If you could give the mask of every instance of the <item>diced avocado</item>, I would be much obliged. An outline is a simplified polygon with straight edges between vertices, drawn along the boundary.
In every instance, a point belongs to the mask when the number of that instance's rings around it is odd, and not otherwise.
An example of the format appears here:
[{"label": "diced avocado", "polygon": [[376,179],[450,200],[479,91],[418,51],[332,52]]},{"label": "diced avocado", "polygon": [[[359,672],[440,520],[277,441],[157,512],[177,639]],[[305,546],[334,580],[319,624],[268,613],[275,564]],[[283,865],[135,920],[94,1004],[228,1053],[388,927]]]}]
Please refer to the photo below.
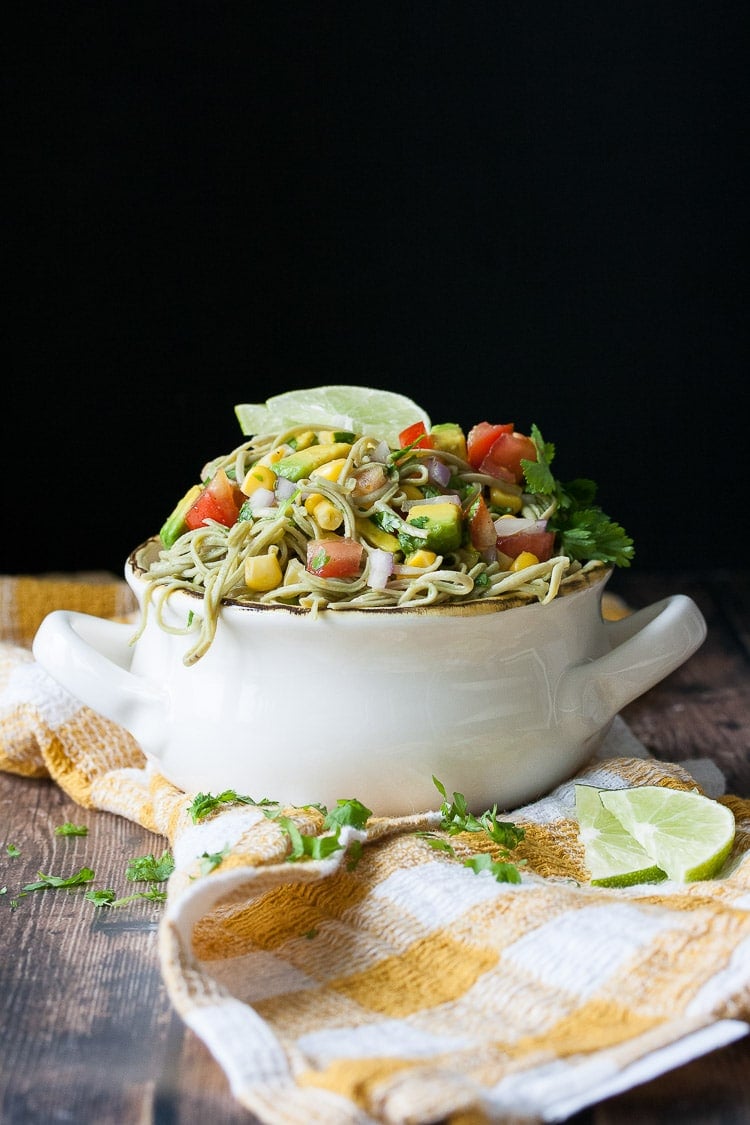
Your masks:
[{"label": "diced avocado", "polygon": [[196,484],[190,488],[176,506],[161,528],[160,537],[165,548],[169,548],[187,529],[185,518],[189,510],[202,491],[202,486]]},{"label": "diced avocado", "polygon": [[430,431],[433,440],[434,448],[450,453],[466,461],[467,457],[467,449],[466,438],[462,429],[458,424],[452,423],[435,424]]},{"label": "diced avocado", "polygon": [[369,518],[361,517],[356,519],[356,526],[359,536],[372,546],[384,550],[394,553],[400,550],[400,545],[396,536],[384,530]]},{"label": "diced avocado", "polygon": [[312,472],[331,460],[348,456],[352,446],[348,443],[335,442],[337,443],[314,445],[285,457],[273,465],[275,472],[279,475],[293,482],[297,482],[310,476]]},{"label": "diced avocado", "polygon": [[449,502],[438,502],[429,504],[415,504],[409,510],[407,521],[409,525],[421,528],[427,532],[427,536],[422,545],[426,548],[440,554],[444,554],[456,550],[462,543],[462,513],[459,505]]}]

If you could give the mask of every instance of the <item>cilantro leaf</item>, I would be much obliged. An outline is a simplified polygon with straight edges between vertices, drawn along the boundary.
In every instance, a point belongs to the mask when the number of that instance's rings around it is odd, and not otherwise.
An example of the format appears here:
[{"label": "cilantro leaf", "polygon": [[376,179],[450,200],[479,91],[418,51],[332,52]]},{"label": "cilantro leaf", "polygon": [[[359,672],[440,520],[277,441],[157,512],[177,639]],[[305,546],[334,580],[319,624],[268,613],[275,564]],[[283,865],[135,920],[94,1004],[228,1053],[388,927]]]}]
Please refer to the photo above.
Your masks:
[{"label": "cilantro leaf", "polygon": [[158,861],[153,854],[138,857],[129,861],[126,871],[126,876],[129,881],[156,882],[163,882],[167,880],[174,870],[174,861],[171,853],[165,851]]},{"label": "cilantro leaf", "polygon": [[417,835],[425,839],[428,844],[433,850],[445,852],[455,857],[455,849],[449,842],[429,832],[418,832]]},{"label": "cilantro leaf", "polygon": [[[316,806],[324,815],[324,826],[329,832],[323,835],[308,835],[301,833],[293,819],[276,813],[267,814],[270,819],[274,819],[289,838],[291,845],[290,853],[287,857],[287,862],[296,862],[309,859],[321,860],[326,858],[343,847],[340,838],[341,828],[346,825],[362,829],[373,812],[357,799],[339,799],[335,808],[327,812],[324,807]],[[348,862],[348,869],[353,869],[357,864],[361,856],[361,843],[355,841],[350,848]]]},{"label": "cilantro leaf", "polygon": [[217,868],[230,853],[230,848],[228,844],[220,851],[213,853],[208,853],[204,852],[200,857],[200,870],[202,875],[207,875],[213,870]]},{"label": "cilantro leaf", "polygon": [[530,435],[537,451],[537,461],[523,460],[521,463],[528,491],[544,500],[544,508],[554,508],[547,527],[555,533],[559,550],[571,559],[582,562],[596,560],[622,567],[628,567],[634,555],[633,541],[621,526],[610,519],[596,503],[597,486],[591,479],[579,478],[563,484],[554,478],[550,466],[555,454],[554,444],[545,442],[538,427],[532,424]]},{"label": "cilantro leaf", "polygon": [[70,822],[66,822],[54,828],[55,835],[64,836],[88,836],[88,827],[84,825],[76,825]]},{"label": "cilantro leaf", "polygon": [[327,813],[324,821],[326,828],[348,825],[362,830],[373,811],[356,799],[338,799],[336,808]]},{"label": "cilantro leaf", "polygon": [[[500,848],[499,858],[494,859],[488,853],[479,853],[462,861],[477,873],[487,870],[499,881],[510,882],[520,882],[519,868],[508,860],[509,851],[524,839],[525,829],[512,823],[498,820],[496,806],[477,817],[469,811],[465,795],[454,792],[450,802],[444,784],[433,776],[433,782],[443,798],[441,806],[441,828],[450,835],[482,832]],[[426,838],[431,847],[448,852],[451,856],[456,857],[455,849],[451,845],[430,833],[418,833]]]},{"label": "cilantro leaf", "polygon": [[491,840],[504,848],[511,849],[517,846],[525,837],[525,830],[511,822],[505,822],[497,820],[497,811],[494,807],[492,810],[483,813],[479,820]]},{"label": "cilantro leaf", "polygon": [[310,568],[313,572],[317,572],[323,569],[330,561],[330,556],[323,548],[319,548],[310,560]]},{"label": "cilantro leaf", "polygon": [[561,509],[577,509],[595,506],[597,491],[597,485],[592,480],[584,478],[578,478],[559,486],[559,505]]},{"label": "cilantro leaf", "polygon": [[229,789],[215,796],[209,793],[198,793],[187,810],[193,822],[197,823],[204,819],[223,805],[227,805],[235,803],[239,804],[262,805],[277,804],[265,798],[258,802],[249,796],[239,794],[234,790]]},{"label": "cilantro leaf", "polygon": [[555,496],[557,483],[549,467],[555,456],[555,446],[551,443],[546,443],[543,439],[541,433],[536,425],[532,425],[530,435],[536,449],[537,455],[536,461],[522,459],[521,464],[529,493],[547,496]]},{"label": "cilantro leaf", "polygon": [[116,895],[114,890],[102,888],[88,891],[85,895],[86,900],[93,902],[97,906],[108,906],[113,905]]},{"label": "cilantro leaf", "polygon": [[633,542],[620,525],[611,521],[600,509],[592,508],[572,512],[558,529],[563,552],[572,558],[583,561],[595,559],[622,567],[628,567],[634,555]]},{"label": "cilantro leaf", "polygon": [[480,853],[469,857],[463,861],[464,865],[469,867],[477,874],[483,871],[489,871],[498,882],[521,883],[520,874],[516,866],[504,860],[493,860],[488,853]]},{"label": "cilantro leaf", "polygon": [[416,552],[423,548],[425,544],[425,538],[419,538],[400,532],[398,535],[399,546],[401,550],[407,556]]},{"label": "cilantro leaf", "polygon": [[350,845],[346,864],[347,870],[351,871],[355,869],[360,861],[363,854],[363,843],[359,840],[353,840]]},{"label": "cilantro leaf", "polygon": [[375,525],[385,531],[395,533],[399,531],[403,523],[394,512],[386,507],[381,507],[376,509],[370,519]]},{"label": "cilantro leaf", "polygon": [[102,889],[87,891],[84,897],[98,907],[109,907],[116,908],[137,900],[146,900],[160,902],[166,901],[166,892],[151,887],[146,891],[134,893],[130,895],[117,898],[113,889]]},{"label": "cilantro leaf", "polygon": [[94,871],[87,867],[82,867],[78,872],[70,876],[64,877],[38,872],[38,881],[27,884],[22,888],[22,892],[28,892],[46,889],[56,889],[69,888],[84,884],[93,880],[94,876]]},{"label": "cilantro leaf", "polygon": [[289,837],[291,844],[291,852],[287,858],[287,862],[295,862],[306,859],[322,859],[326,858],[342,847],[339,839],[340,829],[337,825],[333,834],[324,836],[302,834],[296,824],[291,818],[284,816],[278,816],[276,820]]}]

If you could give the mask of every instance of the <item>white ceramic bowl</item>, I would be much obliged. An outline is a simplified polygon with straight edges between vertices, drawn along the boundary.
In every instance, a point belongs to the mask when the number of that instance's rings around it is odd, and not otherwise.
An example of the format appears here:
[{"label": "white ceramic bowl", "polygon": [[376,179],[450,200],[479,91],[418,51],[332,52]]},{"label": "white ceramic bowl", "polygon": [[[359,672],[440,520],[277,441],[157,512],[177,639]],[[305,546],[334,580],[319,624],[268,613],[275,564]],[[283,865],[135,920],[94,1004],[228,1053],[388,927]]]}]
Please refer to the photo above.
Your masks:
[{"label": "white ceramic bowl", "polygon": [[[133,645],[134,626],[61,610],[46,617],[34,641],[34,656],[51,675],[81,701],[129,729],[160,771],[184,790],[217,793],[226,789],[292,804],[319,802],[331,807],[341,798],[357,798],[379,815],[396,815],[436,808],[440,802],[433,775],[451,792],[462,792],[473,810],[517,808],[574,774],[598,749],[619,710],[682,664],[702,644],[707,626],[693,600],[679,593],[616,622],[602,621],[601,599],[610,571],[602,567],[580,573],[561,595],[546,605],[499,599],[424,608],[310,612],[285,606],[224,604],[209,652],[190,667],[182,659],[196,639],[167,633],[151,614],[142,636]],[[191,610],[200,613],[201,595],[180,590],[171,596],[164,617],[182,626]],[[145,589],[140,561],[148,543],[131,554],[124,573],[140,603]]]}]

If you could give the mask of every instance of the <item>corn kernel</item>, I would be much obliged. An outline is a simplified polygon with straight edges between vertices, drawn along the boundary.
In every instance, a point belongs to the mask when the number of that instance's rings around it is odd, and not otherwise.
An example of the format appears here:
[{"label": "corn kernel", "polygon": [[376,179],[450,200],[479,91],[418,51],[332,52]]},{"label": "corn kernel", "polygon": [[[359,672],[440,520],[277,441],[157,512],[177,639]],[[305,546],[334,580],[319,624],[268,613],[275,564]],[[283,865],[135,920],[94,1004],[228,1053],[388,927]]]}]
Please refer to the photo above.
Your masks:
[{"label": "corn kernel", "polygon": [[304,506],[307,512],[311,515],[313,515],[316,507],[325,499],[320,493],[311,493],[304,501]]},{"label": "corn kernel", "polygon": [[405,561],[406,565],[421,568],[427,568],[431,566],[435,563],[437,557],[436,553],[426,549],[419,549],[408,556]]},{"label": "corn kernel", "polygon": [[336,458],[313,470],[310,474],[311,478],[319,477],[332,482],[337,481],[341,471],[346,463],[347,458]]},{"label": "corn kernel", "polygon": [[501,486],[490,486],[490,504],[495,508],[505,508],[509,509],[509,514],[516,514],[522,509],[522,497],[520,488],[516,494],[516,492]]},{"label": "corn kernel", "polygon": [[320,493],[313,493],[304,501],[304,506],[308,513],[313,516],[320,527],[325,530],[336,530],[343,522],[343,513]]},{"label": "corn kernel", "polygon": [[260,592],[266,592],[274,589],[281,584],[283,576],[280,564],[276,553],[247,557],[244,564],[245,582],[248,588]]},{"label": "corn kernel", "polygon": [[277,475],[269,466],[258,463],[252,467],[247,473],[241,486],[241,491],[247,496],[252,495],[257,489],[261,488],[273,490],[277,480]]},{"label": "corn kernel", "polygon": [[316,436],[312,429],[301,433],[295,436],[295,449],[298,451],[305,449],[312,445],[316,441]]},{"label": "corn kernel", "polygon": [[259,459],[256,465],[264,465],[271,466],[280,460],[289,455],[293,452],[292,446],[285,444],[276,447]]},{"label": "corn kernel", "polygon": [[510,567],[511,571],[517,572],[521,570],[539,563],[539,559],[534,553],[527,551],[522,551],[513,561]]}]

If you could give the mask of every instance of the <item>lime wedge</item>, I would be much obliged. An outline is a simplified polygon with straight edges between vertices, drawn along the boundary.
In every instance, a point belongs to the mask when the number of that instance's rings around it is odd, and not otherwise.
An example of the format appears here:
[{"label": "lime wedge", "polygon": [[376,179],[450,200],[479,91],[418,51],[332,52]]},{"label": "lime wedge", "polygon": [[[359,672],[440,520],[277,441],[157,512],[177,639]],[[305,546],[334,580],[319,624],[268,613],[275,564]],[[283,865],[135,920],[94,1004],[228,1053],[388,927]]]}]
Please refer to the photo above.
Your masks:
[{"label": "lime wedge", "polygon": [[352,385],[334,385],[305,389],[294,390],[269,398],[264,404],[240,404],[234,407],[242,432],[246,435],[278,433],[295,425],[308,425],[312,428],[330,428],[369,434],[386,440],[391,447],[398,447],[398,434],[414,422],[423,421],[429,431],[431,423],[426,412],[408,397],[398,393],[369,387]]},{"label": "lime wedge", "polygon": [[655,864],[652,858],[612,813],[605,808],[600,799],[601,790],[593,786],[578,783],[575,787],[575,808],[591,883],[600,886],[627,886],[640,883],[660,881],[666,878],[665,871]]},{"label": "lime wedge", "polygon": [[624,828],[639,843],[671,880],[685,882],[712,878],[721,869],[733,845],[735,834],[735,818],[729,808],[695,791],[685,791],[657,786],[643,786],[616,790],[601,790],[598,797],[605,809],[614,815]]}]

